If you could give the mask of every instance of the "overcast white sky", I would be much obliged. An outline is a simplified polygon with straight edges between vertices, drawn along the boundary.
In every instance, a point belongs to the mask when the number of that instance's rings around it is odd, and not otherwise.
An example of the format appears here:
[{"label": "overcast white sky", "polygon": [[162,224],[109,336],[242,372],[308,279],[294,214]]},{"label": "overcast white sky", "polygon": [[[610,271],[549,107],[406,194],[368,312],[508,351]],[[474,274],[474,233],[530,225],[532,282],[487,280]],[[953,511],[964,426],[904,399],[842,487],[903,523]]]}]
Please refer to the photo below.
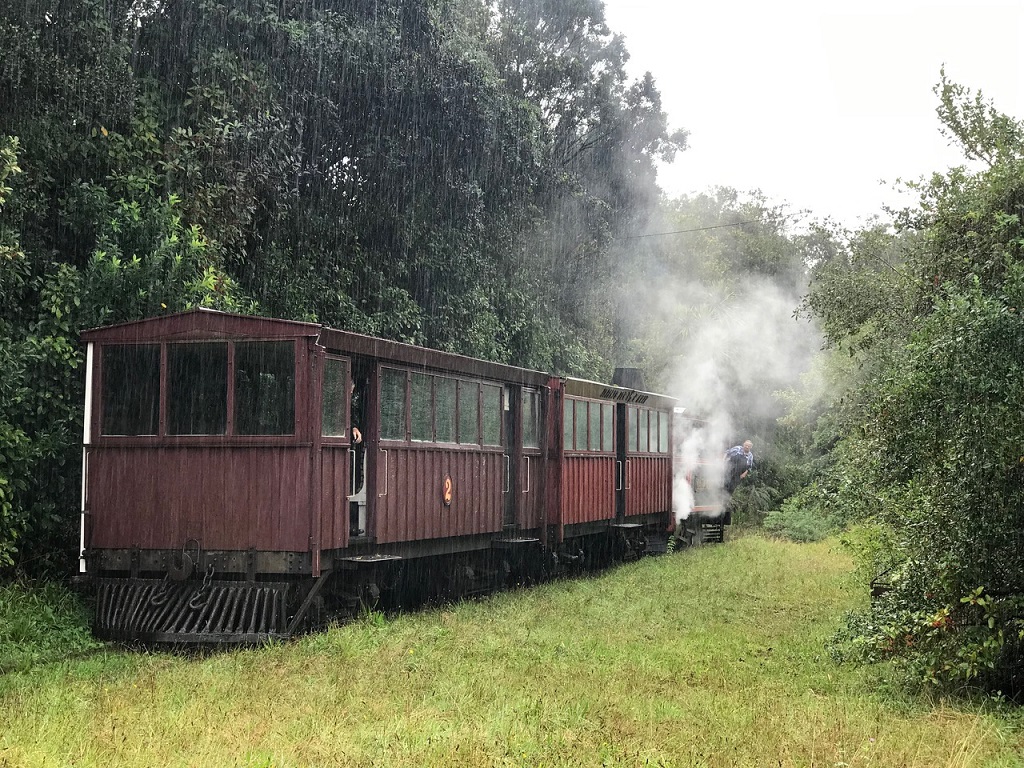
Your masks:
[{"label": "overcast white sky", "polygon": [[626,35],[631,75],[653,72],[672,126],[690,130],[690,148],[659,175],[662,188],[671,195],[700,191],[717,184],[745,191],[760,188],[770,199],[851,225],[881,210],[883,202],[910,201],[889,189],[897,178],[915,179],[960,163],[960,155],[940,134],[935,109],[938,102],[932,91],[944,63],[951,79],[982,93],[1004,112],[1024,119],[1024,0],[859,0],[839,3],[826,0],[702,0],[605,0],[607,22],[613,31]]}]

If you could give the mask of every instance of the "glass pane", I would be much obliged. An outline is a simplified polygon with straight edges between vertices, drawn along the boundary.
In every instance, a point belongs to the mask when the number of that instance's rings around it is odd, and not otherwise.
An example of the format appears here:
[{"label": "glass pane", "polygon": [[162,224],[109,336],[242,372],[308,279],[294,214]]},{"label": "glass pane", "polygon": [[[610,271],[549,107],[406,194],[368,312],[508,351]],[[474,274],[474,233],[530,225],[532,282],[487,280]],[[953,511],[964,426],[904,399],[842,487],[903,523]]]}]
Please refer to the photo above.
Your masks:
[{"label": "glass pane", "polygon": [[566,400],[564,404],[563,435],[563,444],[564,450],[569,451],[574,450],[574,419],[575,401],[571,400]]},{"label": "glass pane", "polygon": [[479,404],[478,387],[477,383],[458,382],[458,410],[458,439],[460,443],[469,444],[476,444],[480,443],[479,434]]},{"label": "glass pane", "polygon": [[577,451],[587,451],[587,403],[582,400],[577,400],[574,404],[574,409],[577,414],[575,417],[575,422],[578,427],[574,429],[577,434]]},{"label": "glass pane", "polygon": [[415,441],[433,441],[432,403],[431,386],[433,377],[423,374],[412,374],[411,404],[411,439]]},{"label": "glass pane", "polygon": [[614,451],[614,404],[608,403],[602,403],[601,405],[603,438],[602,436],[602,449],[607,452]]},{"label": "glass pane", "polygon": [[322,395],[322,435],[326,436],[339,437],[345,436],[347,428],[346,417],[347,405],[346,388],[348,376],[348,366],[346,362],[335,358],[327,358],[325,362]]},{"label": "glass pane", "polygon": [[638,411],[639,429],[638,450],[641,452],[646,452],[649,450],[648,443],[648,419],[649,413],[646,409]]},{"label": "glass pane", "polygon": [[160,345],[119,345],[102,347],[102,420],[101,433],[107,435],[155,435],[159,432]]},{"label": "glass pane", "polygon": [[381,387],[381,438],[392,440],[406,440],[406,372],[386,368],[382,370]]},{"label": "glass pane", "polygon": [[168,344],[168,416],[167,433],[173,435],[200,435],[225,434],[227,410],[227,344],[220,342],[207,343]]},{"label": "glass pane", "polygon": [[601,417],[600,404],[592,402],[589,405],[589,442],[591,451],[601,451]]},{"label": "glass pane", "polygon": [[293,434],[295,419],[294,344],[291,340],[270,342],[239,342],[235,344],[235,373],[234,434],[255,435],[280,435]]},{"label": "glass pane", "polygon": [[452,379],[438,377],[434,379],[435,392],[436,438],[437,442],[443,442],[454,443],[456,436],[455,428],[456,412],[456,382]]},{"label": "glass pane", "polygon": [[523,391],[523,446],[529,448],[539,448],[539,408],[540,400],[539,393],[532,391]]},{"label": "glass pane", "polygon": [[669,414],[662,411],[659,415],[659,453],[668,453],[669,439]]},{"label": "glass pane", "polygon": [[633,452],[637,451],[638,408],[634,407],[628,407],[627,432],[627,447],[628,451]]},{"label": "glass pane", "polygon": [[498,386],[482,385],[483,399],[482,405],[483,409],[482,417],[483,429],[483,445],[501,445],[501,390]]}]

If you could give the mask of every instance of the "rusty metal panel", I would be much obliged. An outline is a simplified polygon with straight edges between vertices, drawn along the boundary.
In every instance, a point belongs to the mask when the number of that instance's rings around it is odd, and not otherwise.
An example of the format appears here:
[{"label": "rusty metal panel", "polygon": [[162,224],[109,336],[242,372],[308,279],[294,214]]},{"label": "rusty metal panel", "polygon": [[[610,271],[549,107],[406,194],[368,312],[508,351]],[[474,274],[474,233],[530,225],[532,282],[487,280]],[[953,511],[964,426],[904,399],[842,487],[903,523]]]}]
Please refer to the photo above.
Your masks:
[{"label": "rusty metal panel", "polygon": [[626,481],[626,515],[630,516],[669,511],[671,507],[672,477],[672,461],[670,455],[631,456],[627,462]]},{"label": "rusty metal panel", "polygon": [[[438,446],[433,444],[391,445],[386,450],[386,459],[378,459],[379,476],[377,486],[378,496],[373,524],[376,542],[383,543],[443,538],[501,531],[502,524],[502,495],[504,475],[504,457],[500,452]],[[444,496],[446,476],[451,478],[451,503],[446,506]]]},{"label": "rusty metal panel", "polygon": [[562,462],[562,524],[567,525],[584,522],[613,519],[615,515],[616,460],[614,456],[598,454],[564,455]]},{"label": "rusty metal panel", "polygon": [[92,517],[92,548],[175,549],[194,538],[202,549],[243,550],[309,551],[310,528],[309,449],[301,447],[137,447],[126,448],[97,448],[90,450],[89,477],[89,511]]}]

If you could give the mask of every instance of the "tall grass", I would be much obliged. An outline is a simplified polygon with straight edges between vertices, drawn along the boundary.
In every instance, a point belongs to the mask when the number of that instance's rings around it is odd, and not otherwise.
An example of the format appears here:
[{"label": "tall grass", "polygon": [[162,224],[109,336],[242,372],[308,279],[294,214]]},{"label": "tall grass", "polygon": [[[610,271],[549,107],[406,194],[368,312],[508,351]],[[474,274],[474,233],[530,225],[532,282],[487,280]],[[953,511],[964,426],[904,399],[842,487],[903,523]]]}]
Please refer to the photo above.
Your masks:
[{"label": "tall grass", "polygon": [[60,585],[52,583],[34,584],[23,582],[0,584],[0,674],[29,669],[37,665],[101,647],[89,634],[84,607],[76,595]]},{"label": "tall grass", "polygon": [[363,620],[283,645],[196,658],[113,652],[50,664],[5,676],[0,685],[0,765],[35,766],[541,766],[1006,766],[1021,766],[1021,719],[996,705],[969,705],[898,698],[878,687],[877,671],[834,666],[824,649],[843,612],[867,597],[851,578],[851,564],[831,542],[800,545],[747,537],[719,546],[645,560],[593,578],[564,582],[394,619],[368,614]]}]

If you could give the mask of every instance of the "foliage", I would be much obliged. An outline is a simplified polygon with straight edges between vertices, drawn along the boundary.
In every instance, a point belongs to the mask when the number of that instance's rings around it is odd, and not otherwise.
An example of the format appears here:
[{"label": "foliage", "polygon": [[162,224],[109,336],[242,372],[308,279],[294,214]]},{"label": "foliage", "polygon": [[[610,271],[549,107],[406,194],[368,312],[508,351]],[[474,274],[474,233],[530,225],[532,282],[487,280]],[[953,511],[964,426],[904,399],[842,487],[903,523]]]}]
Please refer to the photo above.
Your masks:
[{"label": "foliage", "polygon": [[0,318],[0,566],[63,567],[72,552],[82,406],[80,329],[200,305],[302,319],[491,359],[598,378],[609,372],[610,325],[597,285],[608,270],[607,243],[656,197],[654,162],[684,147],[685,135],[669,132],[652,77],[628,82],[623,41],[606,29],[599,1],[564,4],[470,0],[292,3],[269,0],[28,0],[0,6],[0,138],[0,165],[0,287],[6,300]]},{"label": "foliage", "polygon": [[763,525],[765,531],[777,536],[798,542],[808,542],[819,541],[838,532],[834,521],[816,514],[816,510],[806,504],[804,500],[798,496],[786,500],[779,508],[769,511],[765,517]]},{"label": "foliage", "polygon": [[90,636],[86,612],[78,597],[57,583],[33,584],[21,581],[0,585],[0,675],[27,670],[45,663],[66,659],[70,656],[100,647],[100,643]]},{"label": "foliage", "polygon": [[921,209],[902,212],[897,235],[872,234],[852,243],[850,251],[818,266],[807,305],[825,327],[834,355],[857,361],[858,367],[836,403],[818,419],[819,439],[830,445],[814,486],[805,494],[809,512],[834,512],[842,523],[861,520],[878,533],[862,555],[883,573],[872,609],[851,618],[847,651],[867,660],[890,659],[917,679],[949,687],[973,684],[1017,695],[1022,689],[1021,652],[1024,629],[1024,518],[1024,463],[1018,443],[1022,429],[1024,330],[1020,315],[1024,284],[1020,219],[1024,202],[1024,166],[1017,141],[1022,126],[944,78],[938,89],[945,128],[964,146],[967,157],[989,163],[979,170],[956,169],[916,185],[921,195]]}]

